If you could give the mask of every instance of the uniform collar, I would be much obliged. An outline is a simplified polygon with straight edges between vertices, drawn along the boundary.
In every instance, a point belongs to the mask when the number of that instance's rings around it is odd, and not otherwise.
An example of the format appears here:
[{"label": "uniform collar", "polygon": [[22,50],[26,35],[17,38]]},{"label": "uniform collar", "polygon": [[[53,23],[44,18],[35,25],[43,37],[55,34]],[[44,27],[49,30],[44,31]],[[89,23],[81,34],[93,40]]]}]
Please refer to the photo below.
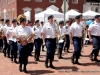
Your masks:
[{"label": "uniform collar", "polygon": [[98,25],[99,23],[98,24],[95,20],[94,23],[94,24]]}]

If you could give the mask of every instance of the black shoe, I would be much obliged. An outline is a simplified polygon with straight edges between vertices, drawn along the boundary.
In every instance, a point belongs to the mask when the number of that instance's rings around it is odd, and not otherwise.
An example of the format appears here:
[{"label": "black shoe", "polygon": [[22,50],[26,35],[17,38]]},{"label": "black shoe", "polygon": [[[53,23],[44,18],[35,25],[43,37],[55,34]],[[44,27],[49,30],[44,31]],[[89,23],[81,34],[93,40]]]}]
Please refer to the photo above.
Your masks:
[{"label": "black shoe", "polygon": [[49,68],[48,63],[45,62],[45,67],[48,68]]},{"label": "black shoe", "polygon": [[50,68],[54,69],[56,68],[52,65],[50,65]]},{"label": "black shoe", "polygon": [[70,53],[68,50],[66,51],[69,53]]},{"label": "black shoe", "polygon": [[99,62],[100,62],[100,60],[96,59],[94,59],[94,61]]},{"label": "black shoe", "polygon": [[6,55],[3,56],[6,57]]},{"label": "black shoe", "polygon": [[22,68],[20,67],[19,66],[19,71],[22,72]]},{"label": "black shoe", "polygon": [[57,57],[60,59],[63,59],[62,55],[61,57]]},{"label": "black shoe", "polygon": [[78,62],[78,61],[76,62],[75,63],[75,64],[80,65],[82,64]]},{"label": "black shoe", "polygon": [[90,60],[93,61],[94,61],[93,56],[93,54],[90,54]]},{"label": "black shoe", "polygon": [[45,51],[43,48],[42,51]]},{"label": "black shoe", "polygon": [[33,56],[31,53],[30,56]]},{"label": "black shoe", "polygon": [[7,57],[10,58],[10,56]]},{"label": "black shoe", "polygon": [[74,56],[71,57],[71,61],[74,65],[75,64],[74,60]]},{"label": "black shoe", "polygon": [[17,64],[18,63],[15,59],[14,62],[15,63]]},{"label": "black shoe", "polygon": [[13,62],[13,59],[11,59],[11,62]]},{"label": "black shoe", "polygon": [[28,72],[25,68],[24,71],[23,69],[24,73],[28,73]]},{"label": "black shoe", "polygon": [[37,57],[37,61],[40,61],[39,57],[38,59]]},{"label": "black shoe", "polygon": [[37,60],[34,56],[34,60],[37,61]]}]

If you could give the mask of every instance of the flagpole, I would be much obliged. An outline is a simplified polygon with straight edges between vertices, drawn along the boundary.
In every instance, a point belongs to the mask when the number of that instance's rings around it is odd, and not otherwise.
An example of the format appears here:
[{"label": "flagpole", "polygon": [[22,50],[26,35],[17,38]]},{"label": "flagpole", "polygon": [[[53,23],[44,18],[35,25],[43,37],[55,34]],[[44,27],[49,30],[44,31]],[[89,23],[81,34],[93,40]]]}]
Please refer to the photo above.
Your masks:
[{"label": "flagpole", "polygon": [[64,25],[66,25],[66,0],[64,0]]}]

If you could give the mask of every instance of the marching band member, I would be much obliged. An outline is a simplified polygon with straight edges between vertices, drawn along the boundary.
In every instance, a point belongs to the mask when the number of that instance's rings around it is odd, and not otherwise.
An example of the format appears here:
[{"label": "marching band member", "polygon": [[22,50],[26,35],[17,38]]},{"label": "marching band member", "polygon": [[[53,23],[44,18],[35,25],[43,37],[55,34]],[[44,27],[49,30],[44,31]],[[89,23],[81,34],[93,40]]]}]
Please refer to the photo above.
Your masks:
[{"label": "marching band member", "polygon": [[[44,51],[43,39],[42,42],[42,51]],[[42,28],[44,26],[44,22],[42,20],[41,24]]]},{"label": "marching band member", "polygon": [[[73,64],[77,64],[80,65],[79,61],[78,60],[80,56],[81,49],[81,45],[82,35],[82,27],[80,23],[80,16],[76,16],[75,18],[76,22],[71,25],[70,30],[70,41],[72,45],[72,41],[73,39],[74,50],[71,60],[71,61]],[[73,60],[76,58],[76,61]]]},{"label": "marching band member", "polygon": [[58,54],[58,58],[60,59],[64,58],[62,56],[62,52],[64,44],[65,35],[66,31],[66,29],[67,28],[63,27],[64,23],[65,22],[61,21],[59,23],[59,32],[58,36],[59,42],[58,43],[59,47]]},{"label": "marching band member", "polygon": [[39,61],[40,52],[41,48],[42,42],[41,32],[42,28],[39,23],[39,20],[36,20],[35,22],[35,26],[33,27],[33,31],[36,35],[35,34],[34,39],[35,51],[35,56],[34,57],[35,61]]},{"label": "marching band member", "polygon": [[45,67],[48,68],[48,60],[50,60],[50,66],[51,68],[55,68],[52,63],[54,59],[55,52],[56,46],[56,37],[58,33],[58,29],[57,26],[53,23],[54,19],[53,21],[53,15],[50,15],[48,18],[48,23],[46,23],[43,27],[41,33],[42,31],[43,44],[46,45],[47,51],[46,56]]},{"label": "marching band member", "polygon": [[17,20],[15,19],[13,19],[12,22],[12,26],[8,28],[7,33],[6,31],[7,36],[7,40],[9,45],[10,45],[11,57],[11,59],[12,63],[14,58],[14,62],[17,63],[16,59],[17,57],[17,39],[12,36],[13,33],[15,28],[16,28],[17,24]]},{"label": "marching band member", "polygon": [[[4,33],[2,34],[4,34],[3,38],[4,48],[4,55],[6,58],[6,51],[8,54],[8,58],[10,58],[10,47],[9,42],[6,37],[6,33],[8,29],[11,25],[10,24],[10,20],[7,19],[5,23],[6,23],[4,27],[3,28]],[[8,48],[8,52],[7,50]]]},{"label": "marching band member", "polygon": [[93,61],[100,62],[100,60],[97,59],[98,53],[99,55],[100,43],[100,21],[99,23],[100,19],[99,20],[100,16],[100,15],[96,15],[95,17],[95,21],[92,23],[90,25],[88,29],[89,33],[89,36],[90,42],[93,42],[93,49],[90,55],[90,60]]},{"label": "marching band member", "polygon": [[65,22],[67,23],[65,27],[66,29],[66,33],[65,42],[64,53],[65,51],[66,46],[67,48],[67,52],[69,52],[70,42],[70,36],[69,38],[70,30],[70,21]]},{"label": "marching band member", "polygon": [[1,19],[0,30],[0,50],[2,50],[3,46],[2,34],[4,22],[4,19]]},{"label": "marching band member", "polygon": [[[80,23],[82,27],[82,35],[81,46],[81,50],[82,52],[82,50],[84,43],[84,42],[86,31],[85,32],[86,25],[85,21],[82,20],[83,16],[84,15],[80,15]],[[80,52],[81,57],[82,55]]]},{"label": "marching band member", "polygon": [[[32,54],[34,43],[33,44],[34,40],[33,39],[28,42],[29,50],[29,56],[34,56]],[[28,25],[32,31],[33,27],[33,26],[31,21],[28,21]]]},{"label": "marching band member", "polygon": [[22,64],[24,64],[24,66],[23,70],[26,74],[28,72],[26,68],[26,67],[28,63],[28,58],[29,54],[28,47],[27,43],[33,38],[33,34],[31,29],[29,28],[31,27],[26,26],[26,16],[22,14],[23,15],[19,15],[18,17],[18,21],[20,25],[17,27],[16,28],[14,32],[13,37],[16,37],[18,40],[18,45],[17,43],[19,54],[18,53],[19,57],[19,64],[20,62],[19,67],[19,71],[22,72]]}]

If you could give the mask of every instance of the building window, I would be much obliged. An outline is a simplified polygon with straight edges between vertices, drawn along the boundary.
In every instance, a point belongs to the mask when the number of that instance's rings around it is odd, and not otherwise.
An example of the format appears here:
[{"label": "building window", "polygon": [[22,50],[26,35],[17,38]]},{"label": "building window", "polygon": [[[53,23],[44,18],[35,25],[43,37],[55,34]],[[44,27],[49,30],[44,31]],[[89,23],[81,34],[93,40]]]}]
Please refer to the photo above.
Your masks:
[{"label": "building window", "polygon": [[49,2],[54,3],[57,1],[55,0],[49,0]]},{"label": "building window", "polygon": [[35,10],[35,14],[37,14],[43,11],[43,9],[39,8],[35,8],[37,9],[33,9]]},{"label": "building window", "polygon": [[22,9],[24,12],[25,17],[26,15],[27,20],[31,20],[31,11],[32,9],[28,7],[26,7]]},{"label": "building window", "polygon": [[72,3],[77,4],[78,4],[78,0],[72,0]]},{"label": "building window", "polygon": [[35,2],[42,2],[42,0],[35,0]]}]

